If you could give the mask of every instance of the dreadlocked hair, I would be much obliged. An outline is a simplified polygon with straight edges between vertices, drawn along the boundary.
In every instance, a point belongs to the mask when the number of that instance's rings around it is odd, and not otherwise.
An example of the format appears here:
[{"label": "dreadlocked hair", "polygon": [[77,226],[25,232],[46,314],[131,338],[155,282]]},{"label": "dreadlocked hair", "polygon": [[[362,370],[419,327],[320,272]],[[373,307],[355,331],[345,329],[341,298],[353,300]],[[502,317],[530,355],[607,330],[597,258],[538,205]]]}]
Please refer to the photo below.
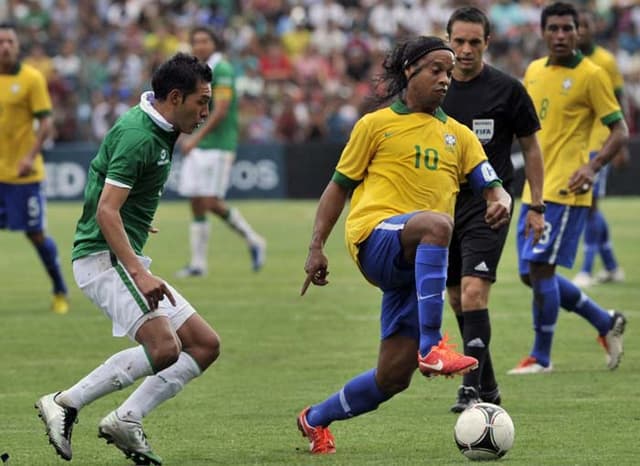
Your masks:
[{"label": "dreadlocked hair", "polygon": [[379,104],[387,101],[404,91],[408,84],[408,80],[404,73],[406,69],[428,53],[437,50],[448,50],[453,53],[452,49],[443,39],[433,36],[419,36],[398,43],[394,49],[389,52],[385,58],[382,66],[384,71],[374,79],[374,91],[373,100]]}]

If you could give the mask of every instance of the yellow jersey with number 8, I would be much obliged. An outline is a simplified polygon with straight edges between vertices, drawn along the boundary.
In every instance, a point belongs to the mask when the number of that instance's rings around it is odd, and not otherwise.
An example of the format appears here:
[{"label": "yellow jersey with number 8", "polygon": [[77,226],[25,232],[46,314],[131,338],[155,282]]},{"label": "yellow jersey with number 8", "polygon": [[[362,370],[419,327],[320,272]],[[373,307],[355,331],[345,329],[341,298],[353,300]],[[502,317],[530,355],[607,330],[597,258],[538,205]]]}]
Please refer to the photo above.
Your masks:
[{"label": "yellow jersey with number 8", "polygon": [[[539,117],[541,128],[537,135],[544,160],[544,200],[567,205],[591,206],[592,193],[575,194],[568,192],[569,179],[576,170],[589,162],[588,147],[592,129],[596,121],[609,125],[623,118],[620,107],[614,95],[610,80],[603,69],[577,53],[570,61],[563,65],[550,65],[547,57],[536,60],[528,66],[524,79],[524,85],[531,97]],[[525,203],[531,203],[530,187],[526,182],[521,200]]]}]

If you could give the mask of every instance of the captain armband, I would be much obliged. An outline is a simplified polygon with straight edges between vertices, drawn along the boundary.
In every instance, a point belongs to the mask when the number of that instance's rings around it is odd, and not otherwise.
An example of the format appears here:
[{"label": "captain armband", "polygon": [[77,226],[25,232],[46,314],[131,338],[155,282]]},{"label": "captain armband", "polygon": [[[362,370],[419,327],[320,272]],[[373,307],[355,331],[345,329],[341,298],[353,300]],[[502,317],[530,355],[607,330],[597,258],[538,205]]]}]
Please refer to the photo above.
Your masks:
[{"label": "captain armband", "polygon": [[498,186],[502,186],[502,180],[497,175],[494,169],[488,161],[483,161],[473,169],[468,176],[468,180],[473,190],[477,194],[481,196],[484,189],[490,188]]}]

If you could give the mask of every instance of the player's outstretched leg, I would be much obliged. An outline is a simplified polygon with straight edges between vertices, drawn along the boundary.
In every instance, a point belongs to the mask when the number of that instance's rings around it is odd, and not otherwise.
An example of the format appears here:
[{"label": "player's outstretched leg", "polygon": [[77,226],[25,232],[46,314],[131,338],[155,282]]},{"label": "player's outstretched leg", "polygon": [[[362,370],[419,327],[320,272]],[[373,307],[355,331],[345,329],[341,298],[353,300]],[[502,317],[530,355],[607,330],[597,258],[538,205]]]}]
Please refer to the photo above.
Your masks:
[{"label": "player's outstretched leg", "polygon": [[72,459],[71,437],[74,424],[77,422],[77,409],[65,407],[55,401],[55,397],[60,392],[48,394],[42,397],[35,403],[35,407],[38,411],[38,415],[44,423],[49,441],[59,455],[64,459],[68,461]]},{"label": "player's outstretched leg", "polygon": [[126,457],[132,460],[137,464],[145,464],[162,465],[162,459],[153,452],[147,440],[141,423],[137,422],[123,420],[118,417],[117,412],[114,410],[99,422],[99,430],[98,437],[103,438],[110,444],[112,443],[125,454]]}]

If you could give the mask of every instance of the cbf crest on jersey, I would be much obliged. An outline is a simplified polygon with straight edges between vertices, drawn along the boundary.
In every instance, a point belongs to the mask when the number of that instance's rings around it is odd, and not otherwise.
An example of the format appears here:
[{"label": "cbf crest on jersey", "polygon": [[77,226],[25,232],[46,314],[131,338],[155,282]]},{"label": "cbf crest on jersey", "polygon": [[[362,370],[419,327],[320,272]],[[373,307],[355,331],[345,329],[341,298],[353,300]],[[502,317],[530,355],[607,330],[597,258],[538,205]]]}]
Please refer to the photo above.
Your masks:
[{"label": "cbf crest on jersey", "polygon": [[452,134],[446,133],[444,136],[445,149],[448,151],[452,152],[455,146],[457,141],[456,137]]},{"label": "cbf crest on jersey", "polygon": [[489,143],[493,137],[494,133],[494,119],[472,119],[472,129],[475,134],[479,140],[483,145]]}]

